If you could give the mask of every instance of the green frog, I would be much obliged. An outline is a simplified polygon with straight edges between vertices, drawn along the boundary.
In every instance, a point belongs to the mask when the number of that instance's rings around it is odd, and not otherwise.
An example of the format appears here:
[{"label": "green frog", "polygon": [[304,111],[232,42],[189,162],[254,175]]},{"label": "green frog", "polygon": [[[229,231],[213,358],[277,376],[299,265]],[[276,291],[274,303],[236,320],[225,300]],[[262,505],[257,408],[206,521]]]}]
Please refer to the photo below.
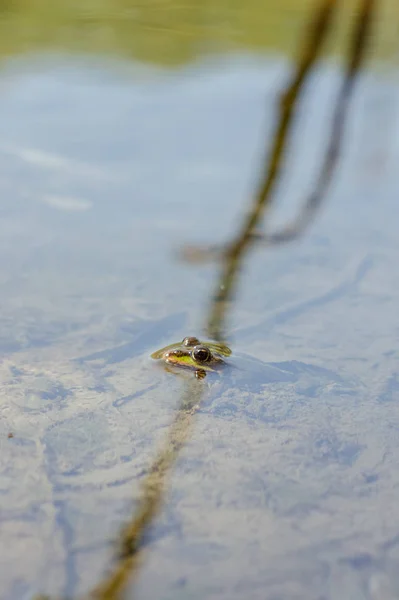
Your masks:
[{"label": "green frog", "polygon": [[234,375],[235,381],[240,372],[244,378],[248,376],[251,382],[257,381],[263,383],[277,381],[288,381],[292,379],[292,375],[285,368],[288,363],[266,363],[254,357],[249,356],[243,353],[235,353],[235,362],[223,360],[232,354],[231,350],[224,342],[202,341],[195,337],[189,336],[179,342],[168,345],[151,354],[151,358],[163,361],[166,369],[175,372],[179,370],[192,371],[197,379],[203,379],[208,374],[220,374],[220,371],[228,367],[230,373]]},{"label": "green frog", "polygon": [[162,360],[168,366],[175,368],[180,368],[193,371],[197,379],[202,379],[210,372],[215,372],[226,366],[227,362],[223,359],[231,355],[231,349],[223,343],[206,341],[201,341],[195,337],[190,336],[185,338],[180,342],[171,344],[151,354],[151,358],[158,360]]}]

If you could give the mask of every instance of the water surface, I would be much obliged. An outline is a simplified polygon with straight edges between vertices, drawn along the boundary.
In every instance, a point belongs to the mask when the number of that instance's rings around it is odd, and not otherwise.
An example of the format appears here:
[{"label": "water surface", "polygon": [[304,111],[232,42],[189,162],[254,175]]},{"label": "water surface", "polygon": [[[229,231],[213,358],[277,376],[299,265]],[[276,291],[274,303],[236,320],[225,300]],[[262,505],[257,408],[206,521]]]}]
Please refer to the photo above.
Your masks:
[{"label": "water surface", "polygon": [[[3,73],[0,106],[1,203],[0,226],[1,267],[1,457],[0,575],[5,600],[30,596],[35,592],[72,596],[89,591],[109,566],[113,541],[134,507],[140,480],[166,431],[179,398],[181,381],[155,367],[148,354],[159,347],[189,334],[200,334],[219,265],[189,267],[176,258],[182,243],[222,242],[232,235],[252,195],[262,164],[266,142],[273,132],[276,101],[289,72],[289,63],[278,57],[260,58],[242,54],[203,62],[172,73],[132,67],[125,71],[60,56],[43,62],[39,71],[11,61]],[[325,209],[304,240],[272,251],[257,250],[247,263],[230,321],[232,347],[268,362],[284,362],[291,376],[279,381],[243,379],[238,386],[210,394],[196,420],[195,433],[174,471],[164,511],[154,528],[135,597],[150,599],[222,598],[237,599],[395,598],[399,591],[397,571],[399,518],[396,499],[398,458],[398,238],[397,234],[398,88],[392,76],[372,73],[363,76],[354,99],[344,154]],[[282,204],[276,222],[290,214],[310,188],[323,145],[340,74],[337,68],[322,64],[307,89],[294,132],[286,176],[275,201]]]}]

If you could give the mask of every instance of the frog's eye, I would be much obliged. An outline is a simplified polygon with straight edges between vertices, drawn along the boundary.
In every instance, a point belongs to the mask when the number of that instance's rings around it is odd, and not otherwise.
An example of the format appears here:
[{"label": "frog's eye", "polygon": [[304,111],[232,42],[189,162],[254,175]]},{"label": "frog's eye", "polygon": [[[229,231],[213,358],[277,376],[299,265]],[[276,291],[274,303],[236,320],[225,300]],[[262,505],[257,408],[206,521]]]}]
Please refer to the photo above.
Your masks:
[{"label": "frog's eye", "polygon": [[183,345],[187,347],[192,347],[198,344],[199,344],[199,340],[195,337],[185,337],[182,342]]},{"label": "frog's eye", "polygon": [[208,362],[212,359],[212,354],[208,347],[202,346],[196,346],[192,351],[192,356],[194,360],[201,363]]}]

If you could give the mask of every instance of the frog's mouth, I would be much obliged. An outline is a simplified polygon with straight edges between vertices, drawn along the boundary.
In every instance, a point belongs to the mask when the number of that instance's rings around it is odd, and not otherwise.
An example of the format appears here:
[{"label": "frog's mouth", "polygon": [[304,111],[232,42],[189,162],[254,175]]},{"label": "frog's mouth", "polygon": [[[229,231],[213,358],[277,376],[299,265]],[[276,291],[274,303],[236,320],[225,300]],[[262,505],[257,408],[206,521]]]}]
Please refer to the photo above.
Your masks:
[{"label": "frog's mouth", "polygon": [[197,370],[200,369],[208,371],[212,371],[214,370],[207,362],[201,363],[196,361],[192,358],[191,354],[180,350],[173,350],[165,353],[163,357],[166,363],[180,368],[193,369]]},{"label": "frog's mouth", "polygon": [[205,363],[200,363],[196,362],[190,354],[182,351],[183,350],[171,350],[165,353],[163,357],[165,362],[170,365],[184,369],[202,369],[205,371],[213,371],[212,367]]}]

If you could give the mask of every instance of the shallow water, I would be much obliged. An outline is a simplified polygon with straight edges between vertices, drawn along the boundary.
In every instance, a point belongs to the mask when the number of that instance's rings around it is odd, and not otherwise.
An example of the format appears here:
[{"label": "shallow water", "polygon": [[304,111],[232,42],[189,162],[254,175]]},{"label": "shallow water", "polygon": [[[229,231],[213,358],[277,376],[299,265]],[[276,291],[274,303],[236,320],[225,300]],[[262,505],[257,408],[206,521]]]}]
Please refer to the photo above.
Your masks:
[{"label": "shallow water", "polygon": [[[109,566],[113,543],[138,498],[140,480],[166,431],[178,402],[182,381],[159,369],[148,356],[154,349],[190,334],[201,334],[219,266],[190,267],[177,259],[177,251],[184,243],[221,242],[233,234],[259,175],[266,139],[272,134],[275,102],[290,70],[285,60],[237,55],[169,73],[130,67],[117,73],[93,63],[59,58],[44,63],[39,73],[14,61],[3,74],[0,101],[1,210],[0,226],[2,310],[0,316],[1,387],[0,422],[1,539],[0,572],[4,599],[31,597],[34,592],[72,596],[89,591]],[[326,208],[302,241],[280,249],[255,251],[248,259],[230,322],[232,348],[269,362],[283,363],[286,375],[280,379],[243,372],[236,382],[211,387],[195,423],[194,434],[174,470],[162,516],[154,526],[134,598],[364,599],[395,598],[399,594],[398,561],[399,512],[397,502],[399,444],[397,307],[399,294],[398,255],[398,88],[390,75],[363,75],[354,99],[345,150]],[[291,213],[309,189],[317,167],[339,76],[339,70],[324,64],[314,76],[302,102],[289,157],[289,169],[275,201],[283,205],[276,221]]]}]

